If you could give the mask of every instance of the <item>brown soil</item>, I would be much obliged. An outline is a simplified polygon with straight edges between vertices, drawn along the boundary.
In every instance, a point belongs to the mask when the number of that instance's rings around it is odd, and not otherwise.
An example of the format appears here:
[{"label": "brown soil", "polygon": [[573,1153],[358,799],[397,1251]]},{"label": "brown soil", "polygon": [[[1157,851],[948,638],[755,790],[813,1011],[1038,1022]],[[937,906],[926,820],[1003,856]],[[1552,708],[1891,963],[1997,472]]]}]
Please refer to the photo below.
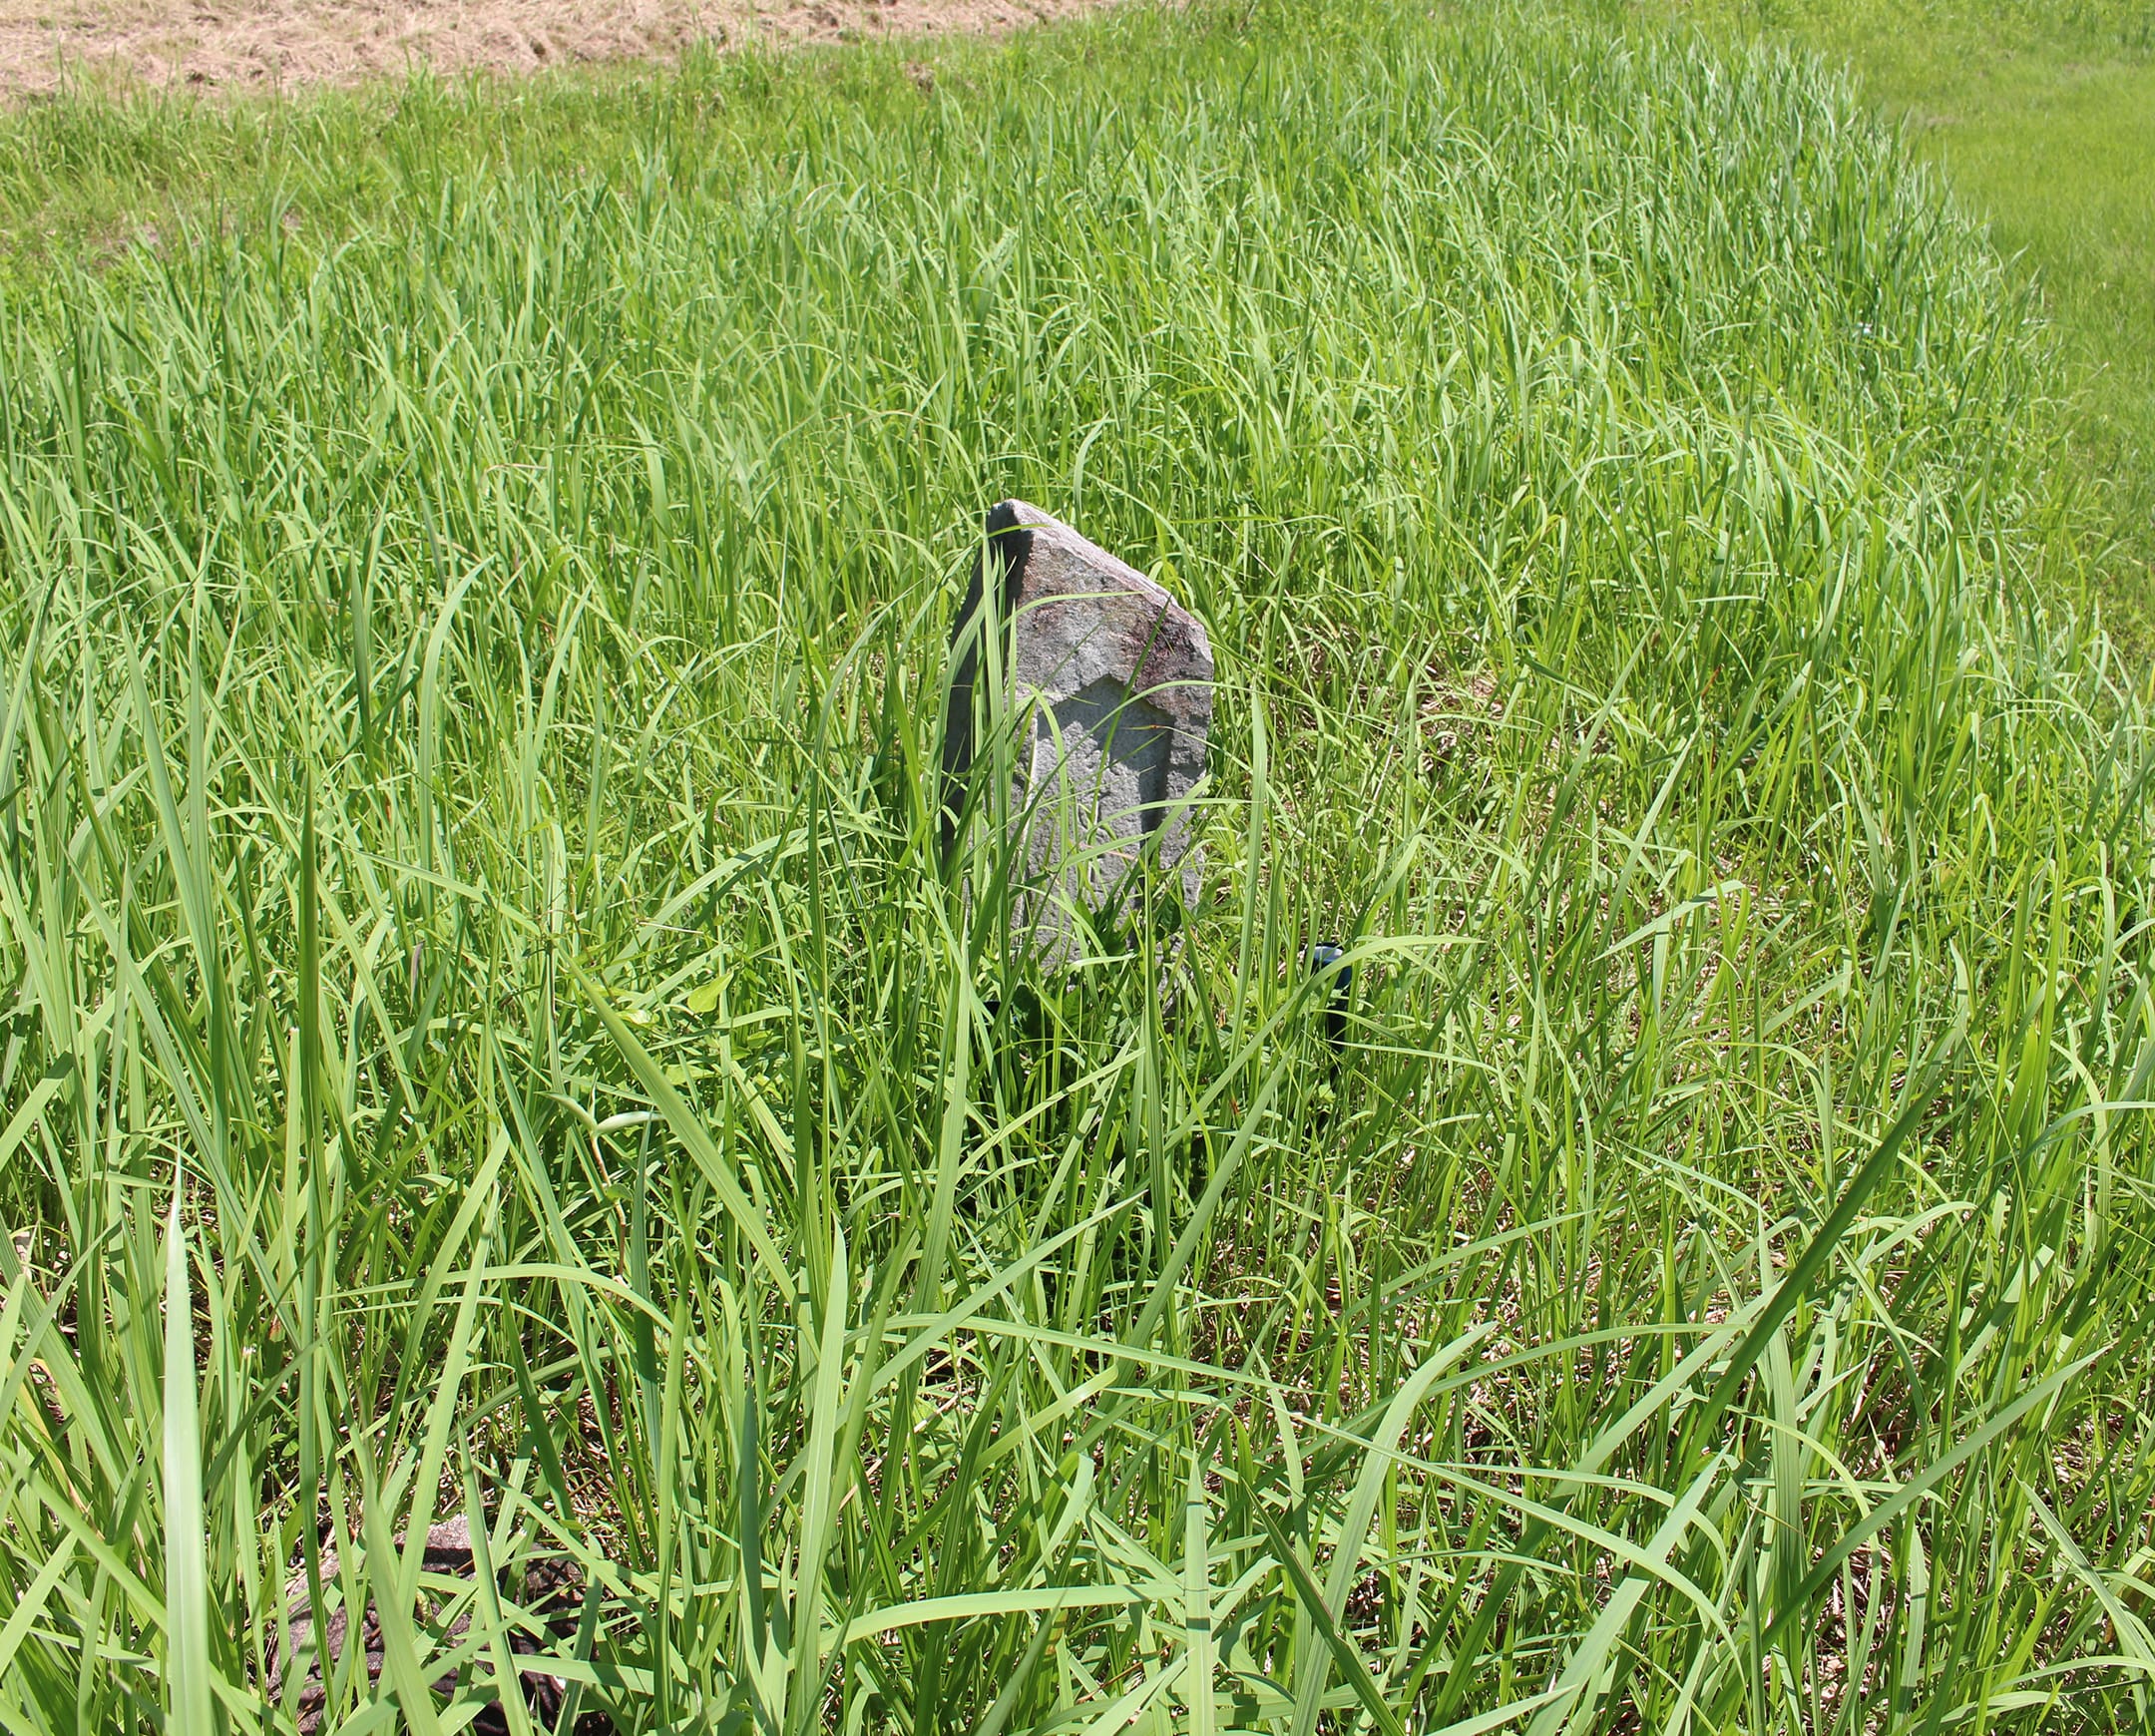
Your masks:
[{"label": "brown soil", "polygon": [[0,0],[0,100],[48,92],[70,83],[268,90],[314,83],[351,83],[419,68],[523,73],[563,64],[667,58],[698,42],[842,40],[959,30],[995,32],[1084,9],[1092,0]]}]

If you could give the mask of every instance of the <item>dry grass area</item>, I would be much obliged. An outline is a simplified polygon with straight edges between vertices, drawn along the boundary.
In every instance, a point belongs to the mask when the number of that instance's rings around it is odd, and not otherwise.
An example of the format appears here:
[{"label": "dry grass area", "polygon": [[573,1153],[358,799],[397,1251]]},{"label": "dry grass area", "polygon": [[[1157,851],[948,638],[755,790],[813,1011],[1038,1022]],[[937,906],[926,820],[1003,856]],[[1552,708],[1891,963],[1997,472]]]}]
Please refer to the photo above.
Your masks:
[{"label": "dry grass area", "polygon": [[699,41],[826,40],[958,30],[995,32],[1080,10],[1096,0],[0,0],[0,99],[52,91],[71,81],[251,90],[320,82],[349,83],[419,67],[523,73],[562,63],[668,57]]}]

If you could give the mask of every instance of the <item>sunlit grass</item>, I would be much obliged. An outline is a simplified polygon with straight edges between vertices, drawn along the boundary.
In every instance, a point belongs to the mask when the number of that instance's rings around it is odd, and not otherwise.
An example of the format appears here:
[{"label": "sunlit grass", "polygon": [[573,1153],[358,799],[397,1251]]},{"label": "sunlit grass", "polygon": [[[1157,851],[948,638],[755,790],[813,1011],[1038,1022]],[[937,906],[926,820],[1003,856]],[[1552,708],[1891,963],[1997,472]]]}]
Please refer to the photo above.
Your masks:
[{"label": "sunlit grass", "polygon": [[[230,179],[198,227],[96,261],[17,262],[0,313],[0,630],[6,640],[0,1212],[32,1229],[28,1270],[0,1239],[0,1709],[12,1729],[288,1728],[258,1701],[302,1558],[311,1602],[388,1595],[384,1678],[330,1672],[347,1728],[461,1726],[426,1684],[506,1670],[516,1598],[413,1605],[428,1519],[484,1508],[497,1563],[567,1549],[597,1592],[551,1668],[632,1728],[657,1730],[2137,1730],[2146,1726],[2151,1001],[2145,687],[2076,611],[2095,534],[2058,481],[2054,360],[1999,258],[1845,87],[1809,63],[1563,29],[1259,9],[1118,15],[1090,29],[937,51],[933,82],[880,51],[526,92],[425,87],[266,118],[66,109],[9,123],[47,154],[140,138]],[[1067,976],[1010,957],[995,919],[996,831],[940,872],[936,772],[945,628],[990,501],[1032,498],[1163,580],[1207,620],[1221,674],[1199,907]],[[1313,941],[1345,945],[1356,985],[1337,1052],[1302,961]]]},{"label": "sunlit grass", "polygon": [[1956,196],[1989,225],[1993,242],[2035,284],[2058,331],[2073,392],[2074,465],[2102,497],[2111,547],[2104,562],[2112,616],[2125,622],[2141,653],[2155,639],[2155,5],[2145,0],[1619,0],[1624,16],[1704,28],[1720,41],[1758,38],[1815,51],[1854,75],[1866,100],[1909,131],[1916,152],[1939,167]]}]

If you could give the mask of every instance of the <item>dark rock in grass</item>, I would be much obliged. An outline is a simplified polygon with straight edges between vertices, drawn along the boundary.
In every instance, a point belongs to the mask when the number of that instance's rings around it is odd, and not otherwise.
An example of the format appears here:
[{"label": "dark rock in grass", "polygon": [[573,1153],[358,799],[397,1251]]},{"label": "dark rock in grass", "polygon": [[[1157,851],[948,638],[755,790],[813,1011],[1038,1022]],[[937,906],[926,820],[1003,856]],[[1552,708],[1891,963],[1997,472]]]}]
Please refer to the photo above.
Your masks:
[{"label": "dark rock in grass", "polygon": [[[1188,799],[1204,772],[1214,665],[1205,629],[1162,588],[1036,507],[1010,499],[989,511],[986,547],[952,633],[953,662],[943,754],[942,841],[948,859],[971,791],[976,758],[991,751],[999,727],[1010,732],[1012,871],[1025,885],[1014,905],[1014,922],[1046,956],[1066,960],[1078,950],[1078,928],[1116,919],[1127,905],[1146,857],[1165,870],[1180,868],[1183,903],[1195,896]],[[983,664],[1003,669],[1003,703],[989,690]]]},{"label": "dark rock in grass", "polygon": [[[585,1579],[577,1564],[557,1554],[523,1558],[516,1569],[497,1572],[511,1652],[534,1661],[520,1667],[526,1705],[539,1729],[552,1730],[565,1705],[567,1682],[547,1671],[541,1647],[574,1636],[585,1597]],[[313,1644],[313,1614],[303,1562],[285,1586],[289,1649],[274,1660],[266,1687],[269,1700],[282,1705],[292,1671],[299,1672],[292,1705],[300,1736],[314,1736],[322,1727],[326,1699],[321,1654],[326,1651],[332,1676],[345,1654],[350,1615],[339,1599],[337,1555],[333,1546],[323,1547],[319,1576],[327,1609],[324,1646]],[[468,1606],[443,1625],[436,1614],[452,1600],[438,1582],[444,1578],[470,1580],[476,1570],[468,1521],[460,1516],[431,1526],[426,1535],[416,1630],[442,1647],[461,1644],[471,1624]],[[380,1681],[385,1665],[384,1642],[376,1606],[368,1603],[358,1637],[369,1687]],[[465,1728],[482,1736],[508,1736],[510,1724],[498,1701],[488,1704]],[[575,1723],[576,1736],[612,1736],[614,1725],[603,1713],[586,1712]],[[445,1699],[458,1690],[458,1673],[484,1680],[490,1671],[484,1662],[436,1679],[433,1689]]]},{"label": "dark rock in grass", "polygon": [[1329,980],[1330,988],[1325,1003],[1323,1030],[1326,1041],[1337,1049],[1345,1040],[1347,1010],[1352,993],[1353,967],[1344,963],[1345,951],[1339,945],[1320,943],[1309,948],[1309,966],[1312,975],[1322,983]]}]

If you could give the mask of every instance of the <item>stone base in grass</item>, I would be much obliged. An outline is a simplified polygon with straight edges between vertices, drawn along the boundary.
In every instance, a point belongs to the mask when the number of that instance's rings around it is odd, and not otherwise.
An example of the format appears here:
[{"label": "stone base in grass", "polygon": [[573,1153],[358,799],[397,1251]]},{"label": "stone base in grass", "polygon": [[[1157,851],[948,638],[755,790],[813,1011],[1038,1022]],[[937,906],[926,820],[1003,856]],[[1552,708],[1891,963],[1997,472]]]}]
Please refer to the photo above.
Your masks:
[{"label": "stone base in grass", "polygon": [[[289,1648],[274,1660],[265,1693],[274,1704],[285,1704],[289,1676],[299,1673],[291,1704],[300,1736],[317,1736],[326,1709],[321,1656],[326,1651],[332,1675],[345,1654],[350,1635],[350,1613],[339,1600],[337,1553],[333,1543],[322,1550],[319,1575],[328,1612],[324,1623],[325,1645],[313,1644],[313,1609],[303,1560],[285,1587]],[[497,1583],[510,1621],[518,1610],[534,1618],[553,1642],[575,1634],[585,1595],[585,1578],[574,1562],[557,1554],[522,1557],[515,1569],[498,1572]],[[435,1611],[445,1609],[455,1595],[440,1584],[441,1579],[472,1579],[475,1560],[468,1521],[461,1515],[431,1526],[426,1535],[420,1595],[413,1617],[419,1632],[439,1645],[458,1646],[471,1626],[468,1608],[443,1625]],[[547,1671],[541,1637],[517,1623],[509,1635],[512,1652],[534,1661],[520,1666],[526,1707],[540,1728],[551,1731],[565,1704],[567,1682]],[[386,1664],[379,1612],[370,1601],[361,1620],[358,1641],[369,1686],[380,1682]],[[487,1706],[467,1727],[478,1736],[508,1736],[511,1726],[498,1701]],[[434,1689],[445,1701],[459,1689],[458,1672],[468,1680],[486,1680],[491,1672],[483,1663],[435,1680]],[[613,1721],[601,1712],[586,1712],[575,1723],[576,1736],[613,1736]]]}]

